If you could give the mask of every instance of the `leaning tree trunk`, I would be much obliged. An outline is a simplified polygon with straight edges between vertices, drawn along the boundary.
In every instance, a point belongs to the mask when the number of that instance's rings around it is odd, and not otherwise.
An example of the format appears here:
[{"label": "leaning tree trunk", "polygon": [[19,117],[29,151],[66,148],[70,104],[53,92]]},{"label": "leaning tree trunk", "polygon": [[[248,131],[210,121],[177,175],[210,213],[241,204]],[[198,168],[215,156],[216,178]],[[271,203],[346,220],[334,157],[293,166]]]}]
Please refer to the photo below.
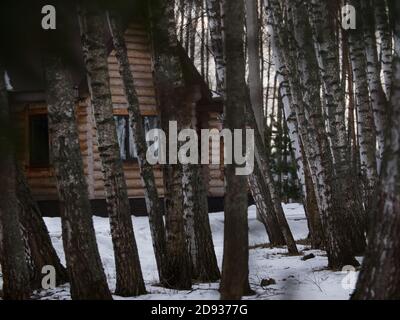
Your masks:
[{"label": "leaning tree trunk", "polygon": [[107,208],[110,219],[111,233],[113,244],[116,268],[116,287],[115,294],[123,296],[132,296],[146,293],[133,228],[125,178],[119,150],[110,89],[107,58],[108,54],[104,36],[107,30],[106,26],[105,13],[99,8],[97,4],[86,0],[83,11],[80,15],[81,31],[85,62],[88,74],[88,84],[90,89],[100,155],[104,180]]},{"label": "leaning tree trunk", "polygon": [[[169,130],[170,124],[177,120],[177,115],[182,103],[181,98],[185,92],[182,69],[178,55],[178,44],[176,34],[176,27],[174,17],[174,1],[165,2],[157,0],[152,0],[150,8],[151,12],[151,22],[153,45],[155,53],[155,59],[154,63],[156,84],[159,89],[158,93],[161,110],[162,127],[165,132],[168,132],[168,136],[172,134]],[[164,285],[170,288],[179,289],[189,289],[191,286],[191,266],[188,245],[186,241],[183,203],[182,180],[182,166],[169,157],[168,163],[164,168],[165,200],[166,220],[166,235],[167,239],[166,250],[168,258],[168,266]],[[177,147],[174,143],[168,143],[167,149]],[[178,123],[178,130],[182,123]]]},{"label": "leaning tree trunk", "polygon": [[275,210],[270,196],[270,192],[267,185],[265,184],[265,180],[257,163],[255,163],[253,173],[248,176],[248,183],[250,186],[250,190],[256,206],[257,210],[257,218],[260,219],[264,226],[269,239],[269,243],[273,246],[279,246],[286,245],[285,239],[281,229],[279,225]]},{"label": "leaning tree trunk", "polygon": [[[369,216],[372,214],[375,200],[376,188],[378,178],[376,160],[376,138],[374,121],[374,117],[369,97],[367,71],[367,61],[365,53],[365,48],[363,39],[362,26],[354,30],[349,30],[348,34],[351,63],[352,66],[356,92],[356,103],[358,119],[358,132],[361,166],[361,170],[364,181],[364,195],[366,211]],[[361,13],[361,5],[360,0],[351,0],[350,4],[354,6]],[[358,21],[359,26],[362,21]]]},{"label": "leaning tree trunk", "polygon": [[67,271],[61,263],[59,258],[52,244],[47,227],[43,219],[39,208],[35,200],[33,199],[31,191],[21,167],[17,166],[17,196],[20,208],[20,222],[25,238],[31,264],[30,273],[31,289],[40,289],[43,276],[42,271],[43,266],[50,265],[55,268],[57,286],[68,281]]},{"label": "leaning tree trunk", "polygon": [[124,39],[121,25],[116,14],[112,13],[108,18],[109,26],[112,33],[114,46],[119,64],[120,73],[123,80],[124,88],[128,103],[129,121],[133,132],[137,153],[139,166],[142,179],[145,189],[145,198],[154,249],[160,282],[162,283],[164,277],[166,265],[166,238],[163,217],[163,208],[160,202],[152,166],[147,162],[146,155],[147,146],[140,108],[134,80],[130,67],[126,44]]},{"label": "leaning tree trunk", "polygon": [[[220,288],[221,299],[240,299],[249,288],[248,283],[248,259],[249,255],[248,240],[247,197],[246,177],[242,175],[236,175],[237,164],[234,159],[233,164],[225,164],[225,190],[224,211],[225,215],[224,238],[224,246],[222,276]],[[224,127],[229,130],[240,129],[245,130],[245,107],[247,103],[245,76],[244,40],[244,5],[243,1],[224,1],[224,21],[225,29],[224,56],[226,61],[225,76],[225,95],[224,112],[225,116]]]},{"label": "leaning tree trunk", "polygon": [[[296,116],[296,111],[294,108],[288,80],[288,74],[286,69],[279,56],[275,54],[274,59],[276,63],[279,83],[280,93],[284,107],[285,117],[292,148],[296,162],[297,175],[301,185],[305,208],[305,211],[308,223],[312,247],[317,248],[325,248],[324,244],[325,240],[322,228],[320,213],[319,213],[315,191],[313,187],[309,165],[306,158],[298,127]],[[271,40],[274,45],[278,40],[271,29]]]},{"label": "leaning tree trunk", "polygon": [[19,225],[20,225],[18,210],[16,170],[16,163],[14,143],[14,137],[9,133],[13,132],[11,122],[7,93],[4,78],[4,70],[0,61],[0,122],[1,126],[0,133],[0,175],[2,179],[0,186],[0,243],[1,251],[0,262],[2,267],[3,279],[3,299],[18,300],[29,299],[30,293],[30,286],[28,269],[25,258],[24,245]]},{"label": "leaning tree trunk", "polygon": [[256,127],[254,130],[255,144],[255,150],[254,150],[258,166],[259,166],[261,173],[265,180],[270,192],[271,200],[277,219],[280,228],[283,234],[288,250],[289,254],[295,255],[299,254],[298,253],[297,247],[293,236],[290,229],[283,210],[279,193],[275,185],[275,181],[273,179],[271,168],[270,169],[268,158],[264,151],[265,145],[262,140],[259,128],[255,126],[257,126],[255,115],[253,110],[247,102],[246,114],[247,112],[247,125],[253,128]]},{"label": "leaning tree trunk", "polygon": [[63,242],[67,265],[71,286],[71,299],[112,299],[108,288],[97,245],[91,214],[91,209],[86,181],[84,175],[83,163],[79,145],[78,130],[76,122],[74,94],[72,79],[59,57],[47,57],[45,74],[47,90],[48,115],[52,162],[55,171],[56,183],[60,202]]},{"label": "leaning tree trunk", "polygon": [[380,300],[393,299],[400,300],[400,187],[399,183],[400,179],[400,148],[399,144],[400,128],[400,6],[399,2],[394,1],[395,31],[395,53],[393,59],[393,78],[392,87],[390,91],[392,95],[388,112],[388,126],[381,180],[380,189],[380,196],[379,207],[377,216],[373,220],[372,230],[370,233],[367,251],[358,280],[357,286],[352,298],[355,299],[366,300],[375,299]]},{"label": "leaning tree trunk", "polygon": [[365,249],[365,216],[355,176],[352,172],[350,157],[350,150],[347,144],[347,137],[345,117],[345,91],[340,80],[340,73],[338,43],[335,33],[335,29],[334,22],[329,11],[330,7],[330,1],[312,0],[308,7],[310,12],[310,21],[312,28],[312,35],[314,39],[316,56],[324,90],[324,98],[327,108],[328,125],[330,133],[331,141],[330,145],[337,184],[342,187],[337,189],[343,201],[343,213],[347,222],[349,235],[355,248],[357,253],[363,253]]},{"label": "leaning tree trunk", "polygon": [[[250,95],[251,106],[255,114],[256,124],[260,131],[261,137],[264,137],[264,121],[263,98],[263,92],[260,67],[260,42],[258,14],[258,2],[254,0],[245,0],[246,16],[246,34],[249,70],[248,79],[248,83]],[[286,244],[284,237],[276,216],[277,214],[272,203],[271,195],[269,195],[270,189],[262,179],[262,175],[258,174],[260,171],[256,163],[254,172],[248,177],[248,181],[251,192],[257,208],[257,215],[264,224],[268,234],[271,245],[281,245],[282,243]]]}]

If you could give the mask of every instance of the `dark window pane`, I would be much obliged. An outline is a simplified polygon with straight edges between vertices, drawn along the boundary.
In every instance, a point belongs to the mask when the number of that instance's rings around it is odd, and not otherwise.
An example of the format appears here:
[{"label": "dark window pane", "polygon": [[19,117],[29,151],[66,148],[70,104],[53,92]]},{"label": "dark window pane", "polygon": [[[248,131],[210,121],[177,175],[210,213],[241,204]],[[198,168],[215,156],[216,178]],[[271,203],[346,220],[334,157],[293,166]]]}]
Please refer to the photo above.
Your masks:
[{"label": "dark window pane", "polygon": [[31,166],[41,167],[45,167],[49,166],[49,143],[48,124],[47,115],[34,115],[29,117],[29,126],[30,130],[29,141],[30,139],[29,148],[29,158]]}]

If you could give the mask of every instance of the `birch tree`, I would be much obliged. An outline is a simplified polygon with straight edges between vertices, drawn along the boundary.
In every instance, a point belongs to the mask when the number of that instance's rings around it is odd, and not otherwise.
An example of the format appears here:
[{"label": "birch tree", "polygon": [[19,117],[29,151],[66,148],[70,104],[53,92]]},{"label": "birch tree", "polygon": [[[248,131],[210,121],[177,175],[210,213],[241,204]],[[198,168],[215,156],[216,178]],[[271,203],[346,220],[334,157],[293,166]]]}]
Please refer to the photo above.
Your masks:
[{"label": "birch tree", "polygon": [[[178,55],[178,45],[174,15],[174,1],[163,2],[158,0],[151,0],[150,4],[151,24],[151,30],[155,55],[154,60],[156,86],[159,88],[158,96],[161,108],[162,129],[170,135],[169,124],[173,121],[177,121],[177,130],[181,128],[181,123],[177,117],[182,103],[181,99],[185,94],[185,86],[182,69]],[[182,183],[182,166],[178,163],[174,164],[170,157],[163,170],[164,178],[166,221],[166,250],[168,258],[168,267],[164,285],[170,288],[179,289],[189,289],[191,285],[191,265],[185,228]],[[168,143],[167,149],[174,146]]]},{"label": "birch tree", "polygon": [[74,94],[72,79],[63,65],[60,58],[49,55],[46,59],[45,73],[48,110],[49,127],[52,163],[54,167],[58,194],[61,205],[61,214],[63,242],[70,282],[72,299],[86,300],[91,299],[107,300],[112,299],[101,262],[96,240],[91,214],[91,208],[88,193],[88,189],[84,175],[83,163],[79,145],[78,130],[76,120]]},{"label": "birch tree", "polygon": [[141,177],[144,186],[146,206],[149,218],[149,222],[153,244],[153,248],[155,253],[159,277],[162,284],[166,266],[166,243],[165,228],[163,218],[163,209],[160,202],[152,166],[147,162],[146,155],[147,146],[141,113],[140,112],[139,103],[134,80],[130,67],[127,50],[119,17],[115,12],[111,12],[108,16],[108,20],[119,65],[119,69],[123,82],[125,92],[128,102],[129,121],[134,137]]},{"label": "birch tree", "polygon": [[47,265],[54,266],[56,273],[56,283],[59,285],[68,282],[68,276],[66,268],[62,265],[58,256],[52,244],[47,227],[42,217],[41,211],[33,197],[24,173],[20,165],[17,165],[17,196],[19,208],[20,225],[25,243],[25,250],[29,263],[30,281],[32,289],[38,289],[42,287],[42,277],[43,279],[42,268]]},{"label": "birch tree", "polygon": [[373,9],[374,15],[375,29],[378,34],[378,38],[380,41],[380,63],[384,78],[384,86],[387,98],[390,99],[390,91],[392,83],[392,53],[393,49],[392,40],[392,33],[390,29],[390,25],[387,10],[387,1],[383,0],[373,0]]},{"label": "birch tree", "polygon": [[0,249],[1,253],[0,262],[2,267],[3,279],[3,299],[16,300],[20,300],[29,299],[31,291],[30,288],[29,276],[20,226],[17,195],[16,164],[14,140],[15,137],[11,134],[12,130],[8,97],[4,76],[5,72],[1,60],[0,62],[0,121],[1,125],[0,138],[0,172],[2,179],[0,186]]},{"label": "birch tree", "polygon": [[120,155],[111,97],[107,59],[108,53],[104,37],[107,31],[105,13],[97,4],[85,0],[80,13],[80,22],[85,63],[87,71],[88,85],[90,89],[93,112],[96,126],[96,131],[104,181],[107,208],[110,219],[111,234],[113,242],[114,254],[116,266],[116,295],[131,296],[146,293],[132,223],[130,207],[122,162]]},{"label": "birch tree", "polygon": [[[366,204],[366,212],[370,215],[374,205],[374,200],[378,176],[376,158],[376,134],[374,122],[374,117],[369,96],[367,70],[367,61],[365,53],[364,39],[363,37],[361,19],[357,20],[359,26],[357,29],[348,31],[348,36],[351,62],[354,79],[355,88],[356,104],[358,119],[357,127],[358,131],[359,148],[361,165],[361,170],[364,181],[364,200]],[[355,7],[358,12],[361,12],[361,2],[358,0],[351,0],[349,3]]]},{"label": "birch tree", "polygon": [[[381,81],[380,70],[381,70],[378,56],[377,45],[377,40],[375,35],[374,10],[370,1],[364,1],[361,3],[362,15],[362,26],[364,30],[364,37],[367,74],[368,85],[373,113],[378,150],[377,151],[377,169],[379,174],[384,149],[385,139],[384,133],[386,126],[386,119],[387,99]],[[386,81],[390,81],[388,73],[385,75]],[[386,50],[383,46],[387,44],[382,42],[382,52]],[[388,63],[388,57],[383,58],[385,61],[384,65]]]}]

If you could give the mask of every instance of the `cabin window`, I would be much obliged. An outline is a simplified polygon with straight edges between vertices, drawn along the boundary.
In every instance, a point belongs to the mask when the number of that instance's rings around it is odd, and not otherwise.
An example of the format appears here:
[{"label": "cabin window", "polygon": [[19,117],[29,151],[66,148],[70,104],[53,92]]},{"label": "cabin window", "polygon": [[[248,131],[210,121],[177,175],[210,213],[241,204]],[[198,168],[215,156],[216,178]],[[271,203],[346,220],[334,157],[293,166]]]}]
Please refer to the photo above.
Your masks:
[{"label": "cabin window", "polygon": [[[137,162],[137,153],[135,145],[134,140],[133,132],[129,124],[129,116],[114,116],[116,124],[117,134],[120,151],[121,159],[128,162],[131,161]],[[156,116],[144,116],[143,119],[143,125],[146,133],[152,129],[158,128],[158,120]]]},{"label": "cabin window", "polygon": [[31,115],[29,118],[29,162],[30,166],[35,167],[48,167],[50,162],[49,159],[49,142],[48,123],[47,114],[41,114],[39,115]]}]

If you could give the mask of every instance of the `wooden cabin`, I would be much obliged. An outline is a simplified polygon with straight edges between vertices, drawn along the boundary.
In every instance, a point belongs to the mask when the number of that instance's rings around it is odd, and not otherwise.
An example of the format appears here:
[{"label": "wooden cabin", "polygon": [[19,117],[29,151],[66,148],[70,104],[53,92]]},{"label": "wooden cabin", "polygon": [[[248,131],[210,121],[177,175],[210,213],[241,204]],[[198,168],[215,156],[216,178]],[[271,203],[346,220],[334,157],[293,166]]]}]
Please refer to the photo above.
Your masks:
[{"label": "wooden cabin", "polygon": [[[39,55],[36,47],[26,44],[25,55],[14,56],[6,67],[13,89],[8,92],[19,139],[18,158],[22,164],[34,196],[45,215],[58,215],[58,198],[53,170],[49,155],[49,138],[47,120],[47,111],[43,81],[40,67],[37,71],[35,63],[40,64],[40,59],[35,59],[35,55]],[[72,53],[74,63],[71,69],[77,87],[76,98],[76,108],[80,145],[93,213],[102,216],[107,215],[106,210],[103,178],[94,121],[92,114],[91,103],[87,88],[82,56],[80,50],[79,26],[74,25],[67,41],[71,41],[71,46],[78,54]],[[159,111],[153,73],[153,54],[150,36],[144,20],[133,10],[126,20],[126,30],[125,35],[132,72],[134,77],[141,110],[147,130],[157,127]],[[111,91],[118,136],[132,211],[136,215],[146,214],[143,185],[141,180],[130,129],[127,122],[127,103],[115,55],[111,44],[108,61]],[[193,101],[193,115],[197,128],[221,128],[220,114],[222,110],[221,104],[212,99],[212,93],[182,48],[180,53],[185,79],[193,86],[197,86],[201,95],[197,101]],[[207,184],[210,211],[218,211],[223,209],[224,180],[221,165],[209,165],[204,172],[204,177]],[[160,167],[155,167],[155,176],[160,196],[164,195],[162,171]],[[15,47],[18,48],[24,47],[25,43]]]}]

